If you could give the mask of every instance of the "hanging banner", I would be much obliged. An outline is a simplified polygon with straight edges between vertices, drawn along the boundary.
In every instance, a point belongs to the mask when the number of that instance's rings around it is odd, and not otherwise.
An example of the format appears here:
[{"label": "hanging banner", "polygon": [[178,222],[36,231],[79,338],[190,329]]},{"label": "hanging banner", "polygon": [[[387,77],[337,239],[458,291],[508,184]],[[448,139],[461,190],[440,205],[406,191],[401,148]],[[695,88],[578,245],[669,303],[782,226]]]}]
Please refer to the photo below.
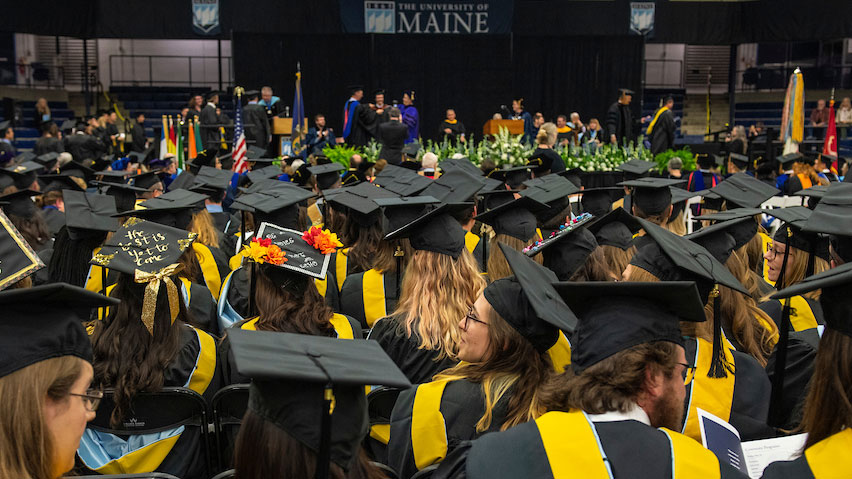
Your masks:
[{"label": "hanging banner", "polygon": [[630,31],[638,35],[649,36],[653,33],[655,16],[655,3],[651,2],[630,2],[631,11],[630,18]]},{"label": "hanging banner", "polygon": [[219,17],[219,0],[192,0],[192,7],[193,29],[194,33],[201,35],[215,35],[221,32]]},{"label": "hanging banner", "polygon": [[341,22],[345,33],[409,34],[505,34],[511,31],[513,15],[513,0],[450,0],[430,2],[419,2],[388,0],[340,0]]}]

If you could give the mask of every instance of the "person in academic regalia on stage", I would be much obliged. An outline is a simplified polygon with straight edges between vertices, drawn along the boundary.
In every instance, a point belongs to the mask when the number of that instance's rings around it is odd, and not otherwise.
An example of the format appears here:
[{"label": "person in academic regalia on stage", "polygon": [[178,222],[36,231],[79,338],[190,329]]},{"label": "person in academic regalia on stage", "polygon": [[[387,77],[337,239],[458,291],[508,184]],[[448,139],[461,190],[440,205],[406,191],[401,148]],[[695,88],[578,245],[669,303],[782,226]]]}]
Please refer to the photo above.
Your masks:
[{"label": "person in academic regalia on stage", "polygon": [[267,150],[271,137],[271,127],[269,118],[265,107],[259,104],[259,97],[260,93],[256,90],[250,90],[245,92],[244,96],[248,102],[243,108],[243,119],[245,135],[248,144]]},{"label": "person in academic regalia on stage", "polygon": [[389,113],[392,106],[385,103],[385,89],[376,89],[373,93],[375,103],[370,103],[366,105],[364,121],[364,125],[373,137],[377,137],[380,125],[390,120]]},{"label": "person in academic regalia on stage", "polygon": [[664,100],[663,105],[655,113],[646,131],[646,136],[650,137],[650,150],[653,156],[674,148],[675,132],[676,126],[675,126],[673,110],[674,106],[674,100],[672,96],[667,96]]},{"label": "person in academic regalia on stage", "polygon": [[414,104],[415,98],[415,94],[414,90],[406,90],[403,94],[403,104],[400,108],[402,116],[402,123],[406,125],[408,129],[408,138],[404,143],[409,143],[419,141],[420,135],[420,130],[419,126],[420,122],[418,111]]},{"label": "person in academic regalia on stage", "polygon": [[395,107],[391,107],[389,111],[389,121],[385,122],[378,126],[377,140],[382,146],[378,159],[384,159],[388,164],[395,165],[399,165],[402,161],[402,151],[409,136],[409,129],[406,125],[402,123],[402,115],[399,109]]},{"label": "person in academic regalia on stage", "polygon": [[619,95],[618,100],[609,107],[606,118],[606,126],[608,137],[608,142],[612,144],[625,145],[635,140],[635,130],[639,124],[644,123],[647,118],[642,118],[638,120],[634,120],[632,111],[630,106],[634,93],[631,89],[621,88],[618,92]]},{"label": "person in academic regalia on stage", "polygon": [[342,136],[346,144],[359,147],[363,147],[367,145],[369,140],[373,135],[368,129],[368,124],[371,118],[375,113],[370,110],[369,107],[360,103],[364,93],[363,88],[361,85],[350,86],[350,97],[345,104],[344,109],[343,131]]},{"label": "person in academic regalia on stage", "polygon": [[439,128],[439,138],[447,138],[453,144],[457,144],[460,142],[465,142],[465,136],[466,130],[464,124],[457,119],[455,109],[447,109],[445,118],[442,122]]},{"label": "person in academic regalia on stage", "polygon": [[484,435],[474,441],[460,445],[442,463],[431,478],[498,479],[524,477],[564,479],[575,477],[597,477],[655,479],[679,476],[738,478],[748,477],[726,464],[719,461],[713,453],[694,440],[679,433],[686,394],[684,383],[692,379],[695,364],[685,353],[684,342],[679,323],[705,321],[703,306],[694,282],[679,281],[658,283],[594,282],[555,284],[555,288],[579,320],[573,343],[571,370],[559,375],[541,392],[550,411],[534,420],[503,431]]},{"label": "person in academic regalia on stage", "polygon": [[[119,272],[118,282],[108,295],[123,302],[118,306],[110,306],[103,321],[95,321],[91,335],[94,353],[94,387],[114,389],[113,399],[115,406],[109,421],[114,425],[133,417],[131,402],[140,392],[157,391],[164,387],[188,387],[209,401],[222,385],[216,340],[205,332],[192,326],[174,276],[178,272],[181,255],[190,248],[196,237],[186,231],[147,221],[132,219],[127,221],[92,259],[92,263]],[[86,472],[104,474],[162,472],[181,477],[203,477],[206,462],[199,427],[188,426],[155,434],[120,436],[103,432],[95,428],[87,428],[78,449],[78,456]]]}]

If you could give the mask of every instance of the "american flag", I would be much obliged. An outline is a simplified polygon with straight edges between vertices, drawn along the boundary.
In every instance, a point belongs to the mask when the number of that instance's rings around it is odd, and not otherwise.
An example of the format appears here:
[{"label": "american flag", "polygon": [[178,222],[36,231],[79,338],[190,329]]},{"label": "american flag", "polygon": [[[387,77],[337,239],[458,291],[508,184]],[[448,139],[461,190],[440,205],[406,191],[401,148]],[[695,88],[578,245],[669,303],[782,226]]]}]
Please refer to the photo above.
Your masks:
[{"label": "american flag", "polygon": [[247,149],[242,120],[242,112],[240,96],[238,95],[235,99],[236,106],[233,151],[232,157],[233,161],[232,170],[237,173],[242,173],[248,170],[248,163],[246,160],[246,153]]}]

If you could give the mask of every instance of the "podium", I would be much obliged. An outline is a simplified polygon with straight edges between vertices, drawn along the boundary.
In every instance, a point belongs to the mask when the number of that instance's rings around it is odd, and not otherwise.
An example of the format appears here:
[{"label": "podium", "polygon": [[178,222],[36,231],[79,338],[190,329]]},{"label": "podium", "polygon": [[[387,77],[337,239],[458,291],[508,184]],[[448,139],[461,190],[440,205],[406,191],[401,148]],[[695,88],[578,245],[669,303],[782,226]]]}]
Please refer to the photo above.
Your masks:
[{"label": "podium", "polygon": [[510,134],[517,135],[524,133],[524,120],[495,120],[493,119],[486,122],[483,128],[483,132],[484,136],[495,135],[499,133],[500,128],[504,128],[508,130]]},{"label": "podium", "polygon": [[[293,119],[288,117],[287,118],[277,117],[273,117],[272,134],[277,135],[291,135],[292,133]],[[306,127],[304,131],[307,132],[308,119],[305,117],[303,125]]]}]

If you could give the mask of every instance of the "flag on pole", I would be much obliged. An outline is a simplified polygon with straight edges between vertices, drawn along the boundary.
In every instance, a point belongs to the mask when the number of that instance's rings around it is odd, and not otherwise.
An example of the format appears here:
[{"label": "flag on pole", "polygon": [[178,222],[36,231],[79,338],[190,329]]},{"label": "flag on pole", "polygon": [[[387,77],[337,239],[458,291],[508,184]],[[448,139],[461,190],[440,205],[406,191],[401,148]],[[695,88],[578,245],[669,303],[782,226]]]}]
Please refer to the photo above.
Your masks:
[{"label": "flag on pole", "polygon": [[183,145],[182,124],[179,119],[176,119],[176,159],[178,168],[184,169],[184,152]]},{"label": "flag on pole", "polygon": [[301,86],[301,81],[300,63],[297,63],[297,67],[295,87],[295,93],[293,105],[291,139],[292,151],[294,155],[298,155],[302,148],[302,142],[306,127],[304,123],[305,113],[304,101]]},{"label": "flag on pole", "polygon": [[232,170],[237,173],[242,173],[248,170],[248,163],[246,160],[246,153],[247,147],[243,127],[241,101],[241,96],[244,90],[241,86],[234,89],[236,107],[234,129],[234,140],[232,154],[233,163]]},{"label": "flag on pole", "polygon": [[784,144],[783,154],[794,153],[799,151],[798,145],[803,141],[804,131],[804,85],[802,72],[797,68],[791,75],[786,93],[782,121],[781,139]]},{"label": "flag on pole", "polygon": [[196,154],[204,150],[201,134],[200,123],[198,118],[196,117],[194,120],[195,135],[196,147]]},{"label": "flag on pole", "polygon": [[187,160],[192,160],[196,157],[198,152],[196,147],[195,134],[195,126],[193,120],[190,119],[187,124],[187,137],[188,135],[187,144]]},{"label": "flag on pole", "polygon": [[171,116],[169,116],[168,119],[169,135],[168,142],[168,147],[169,153],[175,154],[176,150],[175,146],[176,144],[176,137],[175,133],[173,120]]},{"label": "flag on pole", "polygon": [[168,130],[166,115],[162,115],[162,124],[160,144],[159,154],[159,158],[164,158],[168,152],[168,142],[167,138]]},{"label": "flag on pole", "polygon": [[[830,101],[829,114],[829,121],[827,129],[822,153],[825,155],[830,155],[837,156],[837,133],[834,106],[835,101],[834,98],[834,93],[832,90],[832,96]],[[837,165],[833,164],[828,166],[837,173],[836,169]]]}]

